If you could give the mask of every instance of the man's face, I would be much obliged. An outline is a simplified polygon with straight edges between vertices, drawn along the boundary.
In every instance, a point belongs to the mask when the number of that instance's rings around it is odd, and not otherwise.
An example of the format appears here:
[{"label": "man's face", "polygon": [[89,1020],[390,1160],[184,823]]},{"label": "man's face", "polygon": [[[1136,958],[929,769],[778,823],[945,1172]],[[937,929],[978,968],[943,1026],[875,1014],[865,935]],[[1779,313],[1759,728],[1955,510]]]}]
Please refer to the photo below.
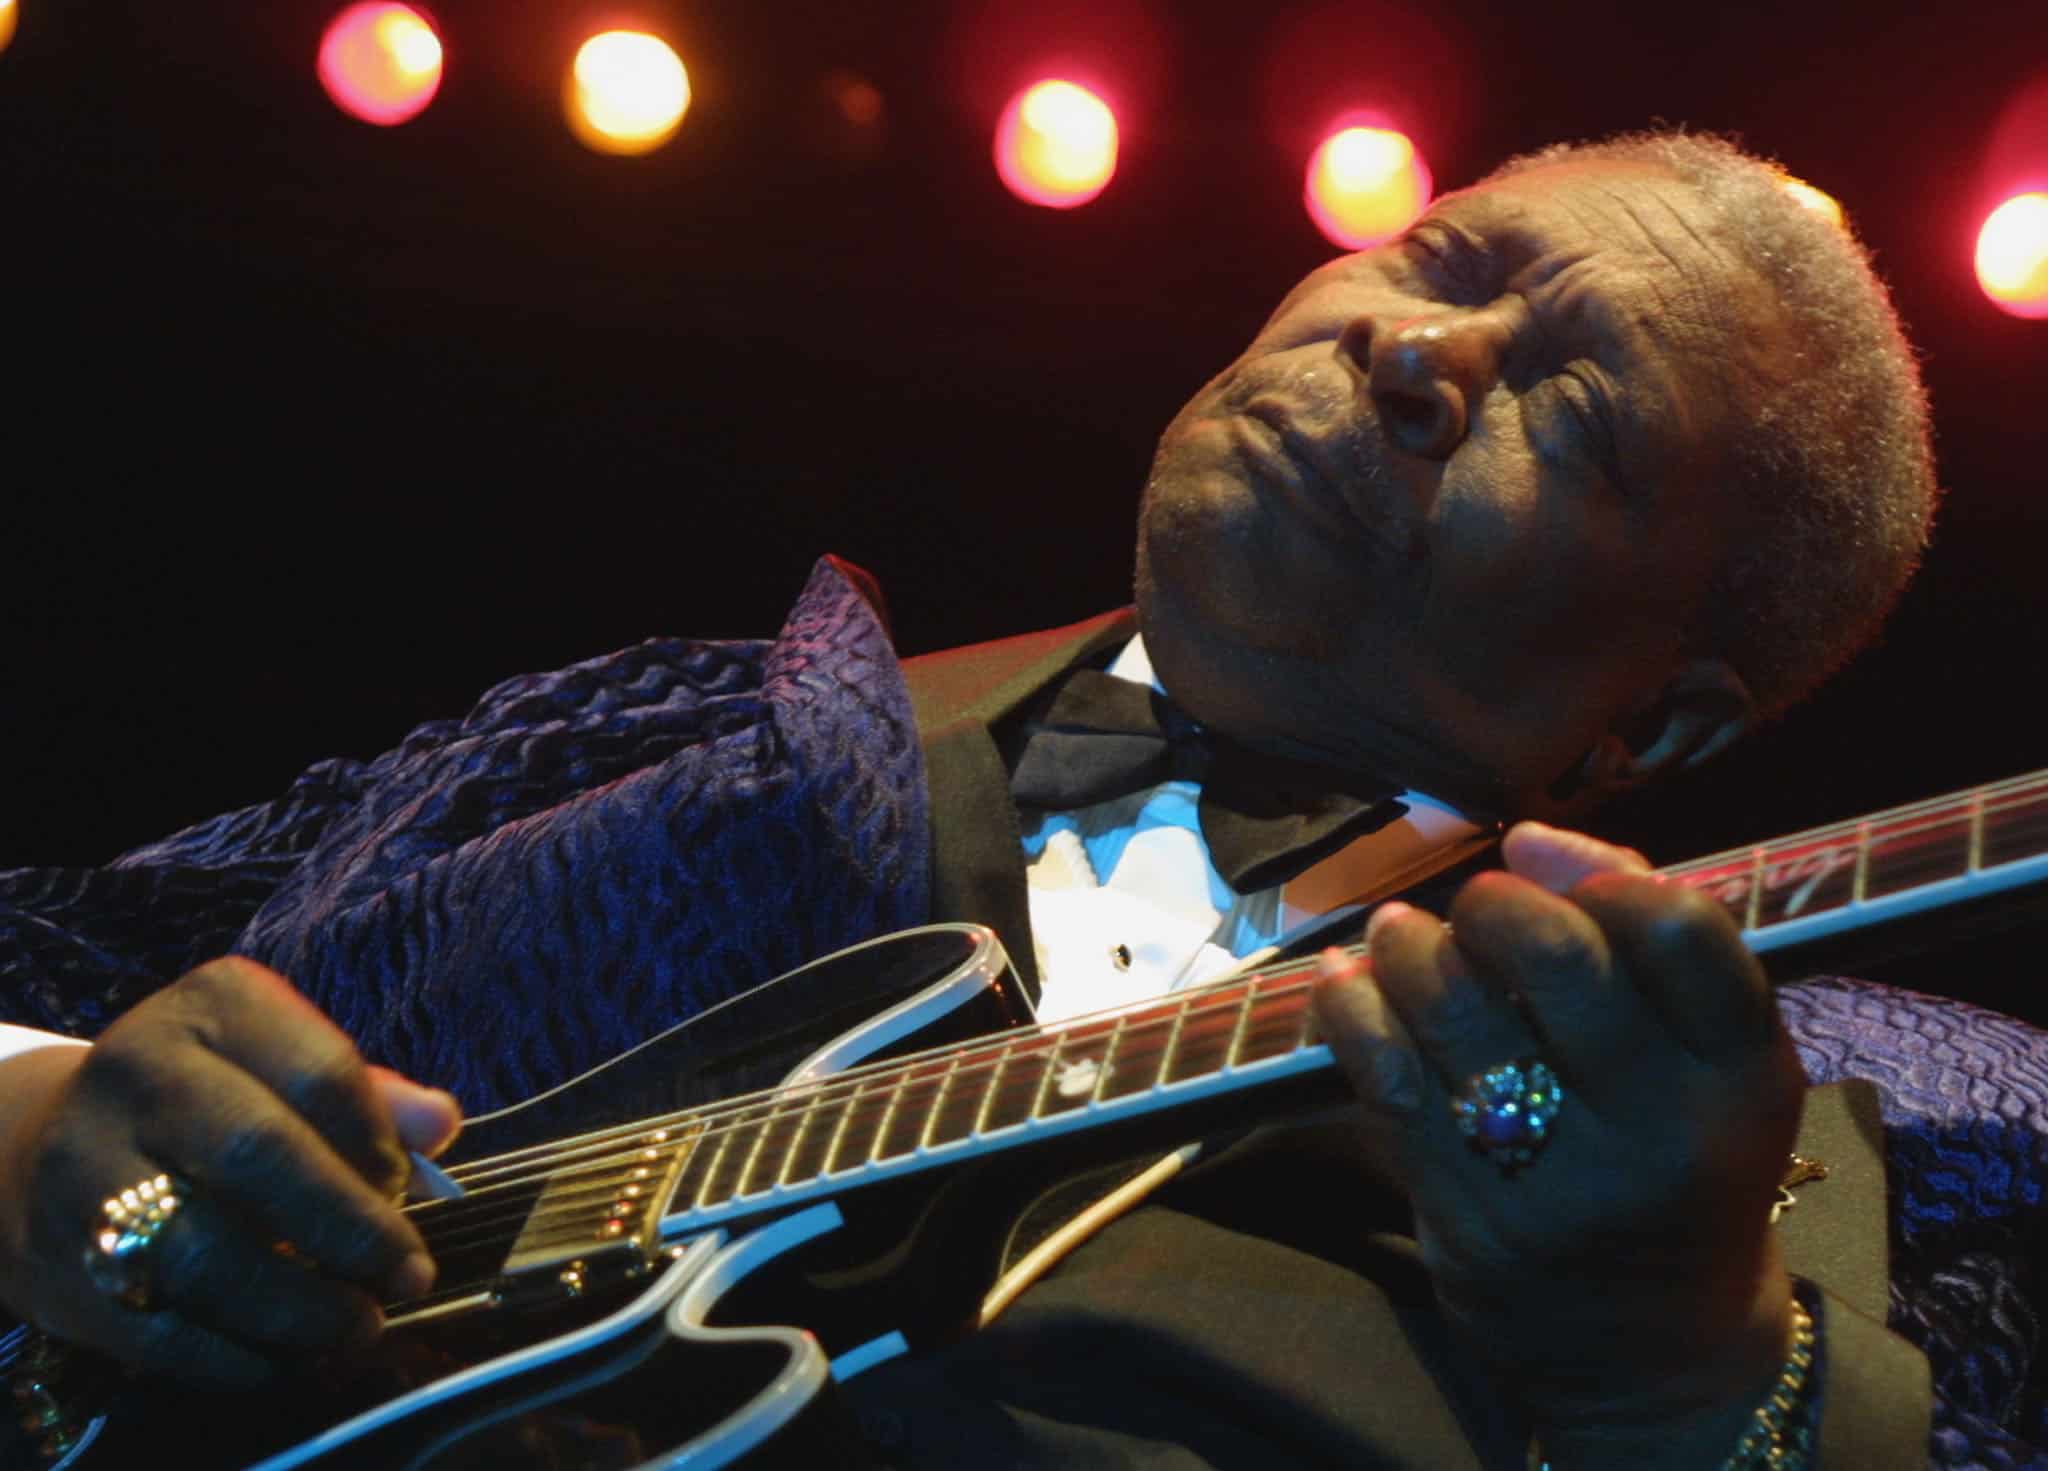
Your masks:
[{"label": "man's face", "polygon": [[1385,766],[1390,751],[1434,750],[1507,780],[1512,791],[1547,783],[1670,678],[1708,582],[1744,518],[1726,479],[1724,445],[1768,399],[1773,374],[1790,356],[1769,288],[1710,242],[1704,208],[1688,186],[1657,168],[1567,161],[1444,198],[1400,240],[1326,264],[1290,293],[1243,356],[1195,396],[1164,434],[1141,512],[1137,597],[1148,646],[1165,682],[1196,716],[1244,738],[1345,762]]}]

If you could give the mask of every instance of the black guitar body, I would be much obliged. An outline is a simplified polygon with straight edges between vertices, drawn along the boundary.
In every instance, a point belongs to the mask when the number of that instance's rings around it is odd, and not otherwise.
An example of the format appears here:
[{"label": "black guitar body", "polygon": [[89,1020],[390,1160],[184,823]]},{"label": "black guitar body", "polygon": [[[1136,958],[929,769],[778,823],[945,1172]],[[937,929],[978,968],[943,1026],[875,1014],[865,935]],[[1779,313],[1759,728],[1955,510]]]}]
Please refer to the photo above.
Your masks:
[{"label": "black guitar body", "polygon": [[[969,1165],[850,1192],[840,1201],[761,1213],[670,1243],[650,1266],[608,1277],[594,1258],[583,1282],[506,1280],[502,1238],[435,1248],[442,1276],[423,1313],[402,1304],[373,1352],[251,1393],[212,1393],[154,1381],[123,1387],[95,1438],[62,1464],[84,1469],[173,1452],[181,1465],[210,1468],[310,1466],[325,1471],[475,1468],[545,1471],[661,1466],[860,1464],[836,1414],[828,1360],[890,1329],[915,1343],[949,1335],[971,1320],[1011,1213],[1042,1185],[1008,1159],[1000,1171]],[[472,1120],[444,1165],[497,1158],[528,1147],[768,1088],[793,1075],[809,1077],[1026,1023],[1030,1013],[997,942],[977,926],[934,926],[837,953],[697,1016],[581,1078],[515,1108]],[[291,1451],[362,1414],[438,1387],[444,1399],[411,1407],[380,1427],[350,1430],[311,1455]],[[507,1213],[526,1211],[541,1192],[537,1184],[502,1194]],[[488,1366],[509,1356],[531,1360],[495,1377]],[[738,1326],[798,1322],[803,1328]]]}]

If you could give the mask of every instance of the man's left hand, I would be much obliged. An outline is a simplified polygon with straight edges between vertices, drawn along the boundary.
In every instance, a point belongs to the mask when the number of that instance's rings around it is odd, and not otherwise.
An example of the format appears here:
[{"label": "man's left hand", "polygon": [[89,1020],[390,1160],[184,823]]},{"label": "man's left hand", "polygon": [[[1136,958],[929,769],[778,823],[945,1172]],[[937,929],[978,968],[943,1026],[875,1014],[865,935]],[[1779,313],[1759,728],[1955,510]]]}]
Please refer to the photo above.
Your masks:
[{"label": "man's left hand", "polygon": [[[1504,845],[1509,872],[1481,875],[1460,892],[1446,923],[1404,904],[1381,908],[1368,932],[1369,963],[1326,957],[1317,1006],[1324,1033],[1358,1091],[1375,1152],[1411,1195],[1420,1239],[1440,1300],[1468,1343],[1513,1386],[1539,1423],[1562,1434],[1630,1422],[1719,1425],[1755,1401],[1783,1355],[1789,1287],[1766,1222],[1796,1133],[1805,1082],[1762,975],[1730,919],[1709,897],[1652,876],[1639,855],[1535,824],[1521,824]],[[1450,1105],[1469,1077],[1504,1061],[1540,1056],[1560,1078],[1564,1101],[1548,1138],[1526,1164],[1507,1169],[1460,1134]]]}]

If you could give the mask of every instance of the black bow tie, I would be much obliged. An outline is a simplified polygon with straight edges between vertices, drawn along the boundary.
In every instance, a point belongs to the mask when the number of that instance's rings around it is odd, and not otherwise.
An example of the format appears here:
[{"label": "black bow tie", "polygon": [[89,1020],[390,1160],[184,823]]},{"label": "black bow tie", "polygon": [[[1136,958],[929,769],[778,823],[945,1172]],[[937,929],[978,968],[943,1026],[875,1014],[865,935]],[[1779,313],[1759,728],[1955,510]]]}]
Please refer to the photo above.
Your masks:
[{"label": "black bow tie", "polygon": [[1075,671],[1025,715],[1013,753],[1011,792],[1018,805],[1062,812],[1098,803],[1177,778],[1200,784],[1199,821],[1214,866],[1236,891],[1247,894],[1287,881],[1358,836],[1384,827],[1408,810],[1391,787],[1368,777],[1262,753],[1205,730],[1148,687],[1087,668]]}]

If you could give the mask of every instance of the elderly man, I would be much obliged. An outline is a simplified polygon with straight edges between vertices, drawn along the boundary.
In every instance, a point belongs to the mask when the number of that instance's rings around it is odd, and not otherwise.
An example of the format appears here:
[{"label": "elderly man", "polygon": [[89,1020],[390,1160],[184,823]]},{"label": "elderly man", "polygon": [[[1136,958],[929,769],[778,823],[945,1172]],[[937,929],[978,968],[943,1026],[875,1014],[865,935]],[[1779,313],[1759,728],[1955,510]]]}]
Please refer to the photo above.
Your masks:
[{"label": "elderly man", "polygon": [[[449,1100],[358,1062],[344,1035],[253,961],[212,964],[146,1000],[152,972],[229,947],[284,972],[374,1056],[488,1104],[571,1074],[620,1038],[823,950],[925,916],[994,923],[1050,1019],[1196,983],[1320,915],[1459,862],[1506,818],[1564,816],[1701,760],[1798,697],[1870,636],[1918,557],[1934,492],[1913,362],[1858,251],[1785,195],[1774,172],[1712,141],[1667,137],[1538,155],[1438,204],[1403,239],[1317,270],[1166,432],[1141,511],[1136,614],[896,668],[856,583],[824,568],[775,644],[654,646],[495,690],[466,722],[425,728],[377,763],[316,767],[290,794],[66,883],[22,879],[42,907],[7,967],[19,1019],[107,1028],[91,1050],[42,1045],[0,1063],[0,1298],[30,1320],[148,1367],[240,1377],[374,1333],[373,1296],[408,1297],[431,1277],[420,1236],[382,1197],[455,1126]],[[1292,1464],[1483,1464],[1535,1442],[1557,1467],[1776,1465],[1815,1433],[1832,1464],[1914,1464],[1926,1454],[1925,1369],[1907,1346],[1812,1286],[1795,1290],[1768,1219],[1800,1117],[1800,1063],[1726,917],[1618,851],[1532,824],[1440,919],[1398,903],[1374,914],[1369,967],[1332,957],[1317,1009],[1364,1106],[1361,1126],[1245,1139],[1094,1240],[990,1329],[950,1353],[876,1369],[853,1392],[880,1455],[912,1464],[1246,1464],[1277,1445]],[[164,1169],[185,1177],[192,1198],[143,1257],[137,1313],[88,1286],[80,1252],[107,1190]],[[1101,711],[1151,765],[1107,775],[1068,745]],[[1534,1058],[1564,1081],[1552,1137],[1510,1117],[1558,1091]],[[1246,1209],[1274,1162],[1292,1184],[1280,1209]],[[186,936],[167,941],[169,896],[199,889]],[[96,991],[32,973],[37,946],[68,976],[107,976]],[[741,941],[691,944],[716,912]],[[1117,1345],[1113,1380],[1085,1344]]]}]

